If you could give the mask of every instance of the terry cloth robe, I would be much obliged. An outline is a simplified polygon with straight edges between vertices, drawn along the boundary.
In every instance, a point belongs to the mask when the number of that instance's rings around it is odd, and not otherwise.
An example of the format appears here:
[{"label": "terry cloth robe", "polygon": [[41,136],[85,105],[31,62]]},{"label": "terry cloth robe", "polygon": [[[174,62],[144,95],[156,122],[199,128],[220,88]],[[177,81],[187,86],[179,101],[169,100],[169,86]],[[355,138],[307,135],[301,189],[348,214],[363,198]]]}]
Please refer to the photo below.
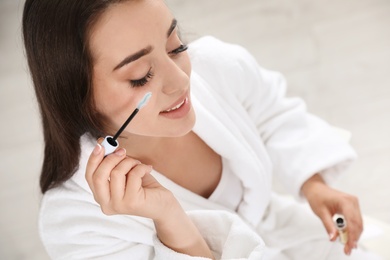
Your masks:
[{"label": "terry cloth robe", "polygon": [[[192,63],[191,89],[193,106],[197,117],[193,131],[224,159],[224,167],[228,167],[239,179],[243,188],[242,200],[235,212],[179,186],[156,171],[151,172],[163,186],[171,190],[202,234],[217,259],[344,259],[340,258],[328,258],[332,253],[332,247],[321,224],[306,207],[273,194],[271,190],[273,176],[279,179],[296,198],[300,198],[300,188],[304,181],[315,173],[320,173],[327,182],[332,182],[355,157],[355,153],[345,141],[338,137],[326,122],[306,112],[304,103],[298,98],[285,98],[286,84],[281,74],[260,68],[252,56],[241,47],[224,43],[210,37],[204,37],[190,44],[189,51]],[[49,255],[54,259],[204,259],[178,253],[166,247],[158,239],[151,219],[125,215],[105,216],[95,201],[85,178],[86,163],[97,141],[86,133],[80,140],[82,151],[79,167],[73,177],[58,187],[50,190],[43,197],[40,214],[40,235]],[[341,245],[338,254],[342,254]]]}]

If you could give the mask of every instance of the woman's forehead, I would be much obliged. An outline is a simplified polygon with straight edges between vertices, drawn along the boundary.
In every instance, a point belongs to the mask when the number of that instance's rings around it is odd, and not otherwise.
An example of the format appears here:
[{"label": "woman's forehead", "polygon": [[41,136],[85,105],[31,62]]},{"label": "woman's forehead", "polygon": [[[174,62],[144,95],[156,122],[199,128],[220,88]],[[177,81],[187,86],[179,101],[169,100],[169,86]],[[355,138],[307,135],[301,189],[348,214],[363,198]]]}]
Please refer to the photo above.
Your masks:
[{"label": "woman's forehead", "polygon": [[94,60],[104,59],[108,58],[107,55],[112,58],[119,59],[125,55],[124,50],[127,54],[139,50],[154,42],[158,41],[161,36],[162,40],[166,39],[167,32],[172,22],[173,16],[165,4],[162,0],[143,0],[139,1],[127,1],[113,5],[106,10],[98,19],[90,31],[89,38],[89,46]]}]

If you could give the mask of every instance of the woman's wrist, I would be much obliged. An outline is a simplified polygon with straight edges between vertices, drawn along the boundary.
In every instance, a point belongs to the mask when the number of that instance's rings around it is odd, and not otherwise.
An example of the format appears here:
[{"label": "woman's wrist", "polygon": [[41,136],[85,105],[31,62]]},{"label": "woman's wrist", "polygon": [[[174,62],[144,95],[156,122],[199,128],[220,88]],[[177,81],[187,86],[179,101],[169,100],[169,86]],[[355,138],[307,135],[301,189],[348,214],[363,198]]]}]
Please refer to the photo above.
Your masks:
[{"label": "woman's wrist", "polygon": [[305,198],[308,199],[310,198],[310,194],[313,194],[313,191],[318,191],[319,188],[326,186],[326,184],[321,175],[317,173],[312,176],[307,180],[304,182],[301,188],[301,191]]},{"label": "woman's wrist", "polygon": [[177,252],[194,256],[213,258],[213,256],[207,244],[196,227],[177,201],[176,199],[171,208],[164,213],[163,213],[156,219],[154,219],[154,223],[159,240],[166,246]]}]

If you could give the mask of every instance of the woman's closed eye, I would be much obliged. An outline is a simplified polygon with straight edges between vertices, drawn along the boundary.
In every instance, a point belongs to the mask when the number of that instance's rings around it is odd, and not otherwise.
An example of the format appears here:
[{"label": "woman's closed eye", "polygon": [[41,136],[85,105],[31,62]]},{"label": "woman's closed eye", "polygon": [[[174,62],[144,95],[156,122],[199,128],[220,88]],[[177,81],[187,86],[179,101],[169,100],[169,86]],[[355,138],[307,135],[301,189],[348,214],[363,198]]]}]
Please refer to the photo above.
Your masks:
[{"label": "woman's closed eye", "polygon": [[167,53],[171,55],[176,55],[187,50],[188,49],[188,45],[184,44],[181,44],[179,47]]},{"label": "woman's closed eye", "polygon": [[146,75],[143,78],[134,80],[130,80],[130,83],[132,87],[141,87],[147,84],[152,77],[153,77],[153,73],[151,72],[151,68],[150,68]]},{"label": "woman's closed eye", "polygon": [[[146,75],[142,78],[134,80],[130,80],[130,83],[132,87],[141,87],[147,84],[153,76],[153,73],[151,72],[151,68],[150,68]],[[188,49],[188,45],[184,44],[181,44],[179,47],[167,53],[170,55],[177,55],[187,50]]]}]

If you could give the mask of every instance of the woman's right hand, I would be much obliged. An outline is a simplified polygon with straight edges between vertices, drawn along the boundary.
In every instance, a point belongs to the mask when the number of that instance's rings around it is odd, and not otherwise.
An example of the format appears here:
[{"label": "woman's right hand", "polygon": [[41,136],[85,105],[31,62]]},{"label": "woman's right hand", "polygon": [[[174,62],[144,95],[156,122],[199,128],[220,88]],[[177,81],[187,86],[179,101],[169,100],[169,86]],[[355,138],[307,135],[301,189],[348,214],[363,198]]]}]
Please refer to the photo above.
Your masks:
[{"label": "woman's right hand", "polygon": [[170,191],[165,188],[150,174],[152,167],[145,165],[138,161],[127,156],[125,149],[121,148],[116,150],[114,153],[104,157],[104,148],[98,143],[89,158],[86,169],[86,179],[93,193],[95,199],[100,205],[103,212],[108,215],[122,214],[140,216],[152,219],[154,223],[158,237],[163,244],[177,252],[194,256],[201,256],[213,259],[214,258],[208,246],[196,227],[188,217],[178,202]]},{"label": "woman's right hand", "polygon": [[177,207],[178,203],[171,192],[165,188],[150,174],[152,167],[144,164],[126,155],[126,150],[122,148],[116,150],[114,153],[104,157],[104,148],[98,143],[89,158],[86,169],[86,179],[93,193],[95,200],[99,203],[104,214],[108,215],[123,214],[140,216],[149,218],[156,220],[174,207]]}]

